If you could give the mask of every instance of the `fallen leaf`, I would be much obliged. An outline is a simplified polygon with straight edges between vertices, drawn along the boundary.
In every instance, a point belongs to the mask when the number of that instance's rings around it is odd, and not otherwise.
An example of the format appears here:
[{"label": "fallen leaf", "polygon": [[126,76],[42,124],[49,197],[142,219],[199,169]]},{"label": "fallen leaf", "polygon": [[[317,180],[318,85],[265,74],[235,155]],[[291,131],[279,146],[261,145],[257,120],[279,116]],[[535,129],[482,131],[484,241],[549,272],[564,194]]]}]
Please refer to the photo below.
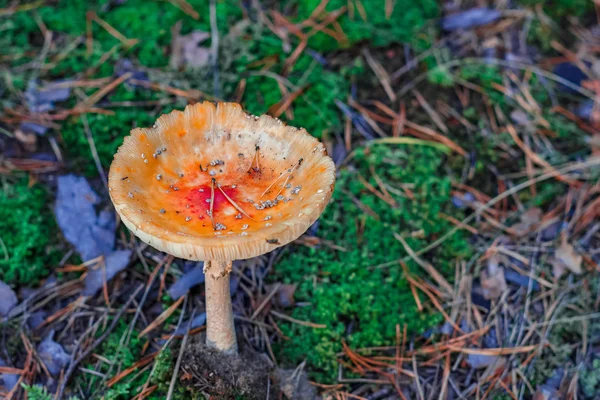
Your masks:
[{"label": "fallen leaf", "polygon": [[0,282],[0,317],[6,317],[15,306],[18,302],[17,296],[10,286],[1,281]]},{"label": "fallen leaf", "polygon": [[202,263],[197,263],[195,267],[177,279],[177,280],[168,290],[169,295],[172,299],[176,300],[187,293],[191,288],[205,281],[205,275],[203,271]]},{"label": "fallen leaf", "polygon": [[488,260],[487,269],[481,272],[481,283],[484,298],[488,300],[492,299],[496,299],[500,297],[504,291],[508,289],[504,273],[504,268],[499,265],[499,255],[492,255]]},{"label": "fallen leaf", "polygon": [[66,353],[63,346],[53,340],[54,331],[51,331],[42,342],[38,345],[37,350],[40,358],[43,362],[50,373],[53,377],[59,376],[61,372],[69,363],[70,359],[70,355]]},{"label": "fallen leaf", "polygon": [[84,288],[81,295],[88,296],[94,296],[103,286],[105,281],[108,282],[128,265],[132,250],[119,250],[111,253],[104,258],[104,265],[100,262],[93,268],[89,270],[84,279]]},{"label": "fallen leaf", "polygon": [[202,326],[206,323],[206,313],[202,313],[194,317],[191,321],[189,320],[183,323],[173,334],[175,336],[181,336],[186,334],[190,330],[192,330]]},{"label": "fallen leaf", "polygon": [[583,257],[581,255],[577,254],[573,246],[567,242],[566,237],[563,237],[561,244],[555,251],[555,258],[552,263],[553,265],[553,273],[556,278],[560,278],[567,269],[571,272],[578,275],[582,273],[582,268],[581,266]]},{"label": "fallen leaf", "polygon": [[25,93],[25,97],[29,110],[33,112],[44,112],[52,110],[55,108],[54,103],[56,102],[63,101],[69,98],[71,92],[70,88],[63,85],[65,81],[48,83],[40,87],[36,81],[33,80],[28,82],[28,87]]},{"label": "fallen leaf", "polygon": [[179,35],[180,24],[176,24],[172,29],[172,39],[171,54],[169,62],[169,66],[174,69],[180,69],[184,67],[197,68],[205,66],[209,63],[211,48],[199,45],[210,38],[210,33],[197,30],[183,36]]},{"label": "fallen leaf", "polygon": [[99,203],[99,199],[85,178],[72,175],[59,176],[55,212],[56,218],[65,238],[74,246],[84,262],[102,255],[107,255],[111,253],[114,247],[116,221],[113,213],[108,211],[96,212],[95,205]]},{"label": "fallen leaf", "polygon": [[517,236],[521,237],[525,236],[530,233],[535,226],[540,223],[542,215],[542,210],[534,207],[528,210],[520,216],[520,222],[510,227],[515,232]]},{"label": "fallen leaf", "polygon": [[19,128],[23,131],[27,133],[34,133],[40,136],[46,135],[45,134],[49,128],[47,126],[41,125],[37,123],[25,121],[21,123],[20,122]]},{"label": "fallen leaf", "polygon": [[502,357],[494,355],[469,354],[468,354],[467,359],[468,364],[473,368],[478,369],[486,368],[493,365],[497,364]]},{"label": "fallen leaf", "polygon": [[[295,284],[280,284],[276,294],[273,297],[273,302],[278,306],[284,308],[291,307],[295,305],[294,295],[297,285]],[[266,285],[267,294],[273,289],[275,285]]]},{"label": "fallen leaf", "polygon": [[447,31],[470,29],[476,27],[488,24],[498,20],[501,16],[501,12],[498,10],[482,7],[477,7],[461,12],[456,13],[445,17],[442,20],[442,28]]},{"label": "fallen leaf", "polygon": [[21,143],[24,149],[28,152],[32,153],[36,151],[37,147],[37,137],[35,133],[27,132],[20,129],[15,129],[14,134],[15,138]]},{"label": "fallen leaf", "polygon": [[[0,386],[4,388],[8,392],[10,392],[14,387],[17,383],[19,378],[19,375],[13,374],[7,374],[1,373],[0,376]],[[2,359],[0,357],[0,367],[12,367]]]}]

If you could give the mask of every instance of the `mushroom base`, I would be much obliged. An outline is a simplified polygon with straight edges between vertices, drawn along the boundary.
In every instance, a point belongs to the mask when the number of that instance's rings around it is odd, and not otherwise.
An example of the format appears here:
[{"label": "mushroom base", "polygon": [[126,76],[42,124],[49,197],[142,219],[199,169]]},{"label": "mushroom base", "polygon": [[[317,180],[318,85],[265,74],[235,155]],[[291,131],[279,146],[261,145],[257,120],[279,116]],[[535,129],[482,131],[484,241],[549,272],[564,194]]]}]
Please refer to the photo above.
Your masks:
[{"label": "mushroom base", "polygon": [[230,290],[230,274],[232,267],[232,262],[210,261],[206,261],[204,268],[205,275],[207,328],[206,333],[206,343],[207,347],[216,349],[226,354],[237,354],[238,350],[233,315]]}]

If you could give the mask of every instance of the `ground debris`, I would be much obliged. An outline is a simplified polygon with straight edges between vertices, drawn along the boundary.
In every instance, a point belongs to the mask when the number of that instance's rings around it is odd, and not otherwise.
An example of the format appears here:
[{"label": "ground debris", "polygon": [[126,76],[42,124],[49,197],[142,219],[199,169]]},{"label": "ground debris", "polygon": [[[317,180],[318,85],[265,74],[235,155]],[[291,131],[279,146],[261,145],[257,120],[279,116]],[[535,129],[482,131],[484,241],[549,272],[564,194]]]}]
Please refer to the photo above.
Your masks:
[{"label": "ground debris", "polygon": [[30,81],[27,89],[25,93],[25,96],[29,110],[36,113],[49,111],[55,108],[55,102],[63,101],[69,98],[71,90],[68,86],[65,86],[66,81],[48,83],[41,86],[35,81]]},{"label": "ground debris", "polygon": [[177,279],[177,281],[169,288],[168,292],[172,299],[176,300],[187,293],[191,288],[205,281],[205,275],[203,271],[203,267],[201,263],[196,263],[194,267],[186,273]]},{"label": "ground debris", "polygon": [[441,25],[444,30],[449,31],[469,29],[480,26],[489,24],[499,19],[502,15],[500,11],[495,9],[480,7],[474,8],[447,16],[442,19]]},{"label": "ground debris", "polygon": [[567,242],[566,237],[563,237],[562,241],[555,251],[555,258],[552,263],[553,265],[553,273],[556,278],[560,278],[567,270],[577,275],[582,274],[582,263],[583,257],[575,251],[573,245]]},{"label": "ground debris", "polygon": [[[184,375],[190,377],[184,384],[196,390],[224,400],[233,400],[242,395],[244,399],[253,400],[262,400],[270,397],[277,398],[274,385],[269,385],[270,375],[270,367],[265,358],[250,349],[242,349],[239,356],[235,356],[224,354],[214,349],[208,348],[199,343],[189,344],[189,349],[185,352],[181,369]],[[269,386],[271,393],[267,394]]]},{"label": "ground debris", "polygon": [[15,306],[18,302],[17,296],[10,286],[0,280],[0,317],[6,317]]},{"label": "ground debris", "polygon": [[65,369],[68,365],[70,360],[70,355],[66,353],[62,345],[53,340],[54,333],[52,330],[38,346],[37,350],[41,359],[52,376],[57,377],[60,375],[61,371]]},{"label": "ground debris", "polygon": [[85,178],[70,174],[58,177],[58,186],[56,202],[54,209],[58,224],[62,231],[64,236],[76,249],[84,261],[108,254],[113,251],[116,226],[116,221],[112,212],[106,211],[96,212],[95,207],[100,200]]},{"label": "ground debris", "polygon": [[199,68],[208,65],[210,58],[210,47],[205,47],[199,45],[210,38],[210,33],[198,30],[193,31],[186,35],[179,36],[180,23],[177,23],[172,29],[173,35],[169,65],[172,69],[179,69],[184,67]]},{"label": "ground debris", "polygon": [[94,267],[89,269],[84,279],[84,288],[82,292],[83,296],[93,296],[103,287],[105,283],[109,281],[120,272],[128,265],[133,250],[118,250],[108,254],[104,259],[97,263]]}]

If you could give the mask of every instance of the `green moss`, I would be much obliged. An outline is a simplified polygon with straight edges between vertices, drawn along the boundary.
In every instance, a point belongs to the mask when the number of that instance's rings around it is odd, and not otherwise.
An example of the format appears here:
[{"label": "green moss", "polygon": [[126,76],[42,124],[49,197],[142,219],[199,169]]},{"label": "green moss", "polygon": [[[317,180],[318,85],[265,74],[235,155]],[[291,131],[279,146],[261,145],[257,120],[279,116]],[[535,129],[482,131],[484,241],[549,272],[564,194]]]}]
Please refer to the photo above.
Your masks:
[{"label": "green moss", "polygon": [[51,269],[58,260],[56,251],[51,247],[55,242],[57,228],[53,215],[49,208],[49,197],[45,188],[38,183],[29,188],[26,180],[21,180],[14,184],[5,184],[0,187],[0,240],[0,279],[10,284],[35,284],[37,280],[48,275]]},{"label": "green moss", "polygon": [[584,17],[594,12],[594,3],[586,0],[556,0],[552,1],[542,0],[520,0],[517,2],[529,7],[541,6],[545,13],[555,18],[574,16],[580,17]]},{"label": "green moss", "polygon": [[[319,236],[344,249],[333,249],[324,245],[317,249],[297,248],[285,256],[277,266],[273,279],[299,284],[295,300],[305,304],[293,310],[293,316],[298,319],[327,325],[326,329],[316,329],[294,324],[286,324],[281,328],[290,339],[281,348],[282,358],[291,363],[298,363],[306,358],[315,379],[332,381],[337,372],[336,353],[340,352],[343,339],[354,348],[388,345],[394,341],[397,324],[407,326],[409,332],[420,332],[441,321],[440,316],[430,311],[419,313],[399,263],[381,269],[377,265],[408,256],[403,247],[393,236],[394,231],[402,235],[413,249],[419,250],[453,227],[439,213],[455,214],[449,203],[451,180],[442,174],[443,156],[438,150],[424,147],[397,148],[381,146],[357,150],[355,161],[356,170],[341,170],[332,202],[320,220]],[[468,257],[471,251],[464,235],[459,232],[427,256],[440,272],[450,276],[456,260]],[[373,185],[378,186],[370,171],[371,166],[392,191],[403,191],[401,185],[409,185],[414,193],[414,199],[392,194],[398,206],[392,207],[369,192],[358,180],[359,173]],[[413,273],[423,276],[424,272],[411,260],[407,265]],[[356,200],[373,210],[379,217],[371,216],[357,206]]]},{"label": "green moss", "polygon": [[[99,158],[104,168],[108,168],[118,147],[122,144],[124,136],[129,135],[131,129],[135,127],[148,127],[152,125],[160,114],[145,113],[133,108],[116,109],[115,115],[89,114],[88,119],[90,129]],[[67,153],[75,168],[80,169],[90,176],[97,175],[97,170],[94,164],[91,149],[84,130],[84,125],[80,118],[74,118],[65,124],[61,132]]]},{"label": "green moss", "polygon": [[[85,0],[72,0],[67,2],[59,2],[52,6],[39,7],[36,11],[49,30],[62,34],[67,34],[74,38],[86,34],[86,13],[91,10],[128,39],[137,39],[138,43],[130,49],[123,47],[119,50],[117,59],[126,55],[137,58],[141,64],[150,67],[162,67],[167,65],[169,58],[167,52],[172,39],[171,34],[171,27],[181,20],[183,34],[196,30],[210,31],[209,11],[209,0],[189,0],[188,2],[198,13],[197,20],[167,1],[131,0],[116,6],[113,1],[105,0],[91,3]],[[94,43],[94,52],[90,57],[84,48],[75,51],[62,66],[63,72],[67,71],[66,65],[71,68],[70,72],[78,72],[89,65],[90,60],[98,60],[102,55],[120,42],[97,23],[93,23],[92,28]],[[5,34],[11,35],[12,46],[22,52],[30,47],[30,35],[39,35],[39,28],[30,13],[24,12],[11,17],[14,27]],[[233,20],[240,19],[242,11],[238,2],[233,0],[218,0],[216,5],[217,13],[217,25],[222,33],[226,33]]]},{"label": "green moss", "polygon": [[[22,386],[25,390],[27,394],[27,400],[54,400],[54,395],[48,392],[47,388],[39,385],[28,385],[22,384]],[[77,398],[73,397],[69,400],[77,400]]]},{"label": "green moss", "polygon": [[[340,43],[329,35],[322,33],[318,33],[309,40],[309,46],[319,51],[327,51],[354,44],[363,40],[369,40],[372,46],[385,46],[394,42],[408,42],[415,31],[423,27],[427,20],[438,17],[440,7],[436,1],[428,0],[422,0],[411,2],[396,2],[390,14],[386,15],[386,0],[350,0],[332,0],[327,3],[326,11],[335,11],[347,6],[347,11],[337,20],[347,40]],[[320,4],[322,0],[294,0],[285,2],[288,7],[295,4],[297,9],[296,21],[302,21],[310,17],[315,8]]]},{"label": "green moss", "polygon": [[596,358],[588,368],[583,368],[580,372],[579,384],[580,384],[586,399],[594,399],[600,391],[600,359]]}]

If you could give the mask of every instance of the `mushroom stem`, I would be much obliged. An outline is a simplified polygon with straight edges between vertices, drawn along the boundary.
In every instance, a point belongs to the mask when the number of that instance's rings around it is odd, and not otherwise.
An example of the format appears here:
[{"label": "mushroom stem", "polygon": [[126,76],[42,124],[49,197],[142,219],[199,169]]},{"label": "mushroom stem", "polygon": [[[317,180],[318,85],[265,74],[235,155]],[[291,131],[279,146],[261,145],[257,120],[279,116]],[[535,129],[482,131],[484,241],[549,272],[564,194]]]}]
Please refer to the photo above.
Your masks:
[{"label": "mushroom stem", "polygon": [[230,291],[230,272],[232,268],[232,262],[213,261],[206,261],[205,266],[206,314],[207,316],[206,345],[228,354],[237,354],[237,346]]}]

